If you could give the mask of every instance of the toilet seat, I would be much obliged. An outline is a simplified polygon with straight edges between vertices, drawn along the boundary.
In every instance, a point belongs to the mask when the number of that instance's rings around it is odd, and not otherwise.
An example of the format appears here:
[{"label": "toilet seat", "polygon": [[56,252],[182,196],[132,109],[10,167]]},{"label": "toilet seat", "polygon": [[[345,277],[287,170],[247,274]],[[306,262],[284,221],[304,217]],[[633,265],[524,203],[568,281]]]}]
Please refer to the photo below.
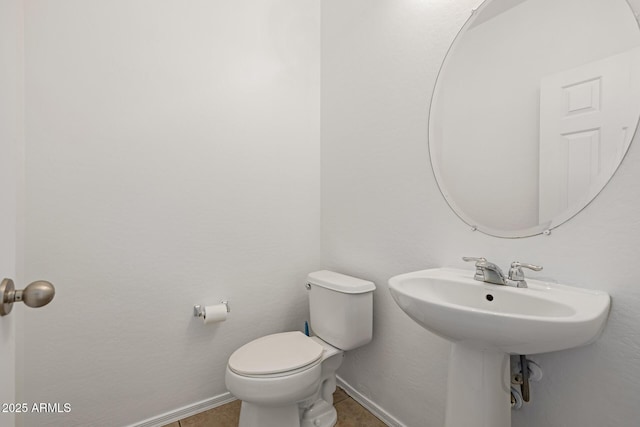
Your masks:
[{"label": "toilet seat", "polygon": [[299,331],[274,334],[255,339],[236,350],[230,357],[228,363],[229,369],[239,375],[253,377],[277,377],[291,375],[309,368],[320,363],[324,347]]}]

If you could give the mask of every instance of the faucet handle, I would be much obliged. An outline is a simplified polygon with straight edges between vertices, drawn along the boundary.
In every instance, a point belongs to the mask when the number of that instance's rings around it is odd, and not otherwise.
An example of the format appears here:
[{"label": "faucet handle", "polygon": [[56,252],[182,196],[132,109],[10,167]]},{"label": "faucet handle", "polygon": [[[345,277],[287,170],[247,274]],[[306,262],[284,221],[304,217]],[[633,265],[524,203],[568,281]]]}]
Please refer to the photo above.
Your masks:
[{"label": "faucet handle", "polygon": [[536,271],[541,271],[544,267],[540,266],[527,263],[522,263],[518,261],[511,262],[511,267],[509,271],[509,275],[508,276],[510,280],[519,281],[524,281],[524,273],[521,268],[527,268]]},{"label": "faucet handle", "polygon": [[539,271],[544,270],[542,266],[535,265],[527,263],[523,263],[518,261],[514,261],[513,263],[512,261],[511,267],[522,267],[530,269],[535,271]]},{"label": "faucet handle", "polygon": [[463,261],[470,262],[475,262],[476,267],[476,271],[474,277],[475,280],[484,281],[485,274],[483,269],[483,265],[487,263],[487,262],[486,258],[482,257],[462,257]]},{"label": "faucet handle", "polygon": [[462,257],[462,260],[468,262],[485,262],[487,261],[486,258],[482,257],[468,257],[464,256],[466,257]]}]

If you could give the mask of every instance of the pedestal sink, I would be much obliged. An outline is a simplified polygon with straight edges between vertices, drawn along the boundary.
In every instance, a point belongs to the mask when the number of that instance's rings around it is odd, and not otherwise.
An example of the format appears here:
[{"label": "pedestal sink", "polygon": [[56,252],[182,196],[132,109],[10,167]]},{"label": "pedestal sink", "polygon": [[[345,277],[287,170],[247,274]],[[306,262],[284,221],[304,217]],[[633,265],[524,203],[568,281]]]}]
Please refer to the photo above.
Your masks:
[{"label": "pedestal sink", "polygon": [[491,284],[474,280],[474,272],[447,268],[437,268],[394,276],[389,281],[390,291],[395,301],[406,314],[427,330],[452,342],[448,381],[446,421],[445,427],[507,427],[511,426],[510,407],[510,395],[509,354],[531,354],[563,350],[587,344],[596,339],[604,326],[610,308],[610,296],[606,293],[528,279],[528,288],[516,288]]}]

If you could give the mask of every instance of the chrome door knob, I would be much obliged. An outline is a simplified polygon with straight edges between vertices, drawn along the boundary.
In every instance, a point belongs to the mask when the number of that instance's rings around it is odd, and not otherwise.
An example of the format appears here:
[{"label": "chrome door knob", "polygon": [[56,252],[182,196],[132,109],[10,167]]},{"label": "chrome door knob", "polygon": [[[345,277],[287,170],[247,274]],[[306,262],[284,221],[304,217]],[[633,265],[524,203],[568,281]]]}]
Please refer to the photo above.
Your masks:
[{"label": "chrome door knob", "polygon": [[15,290],[15,286],[12,280],[5,278],[0,284],[0,316],[8,315],[11,312],[14,302],[24,302],[27,306],[35,308],[44,306],[53,300],[55,293],[55,288],[49,281],[36,281],[31,283],[23,290]]}]

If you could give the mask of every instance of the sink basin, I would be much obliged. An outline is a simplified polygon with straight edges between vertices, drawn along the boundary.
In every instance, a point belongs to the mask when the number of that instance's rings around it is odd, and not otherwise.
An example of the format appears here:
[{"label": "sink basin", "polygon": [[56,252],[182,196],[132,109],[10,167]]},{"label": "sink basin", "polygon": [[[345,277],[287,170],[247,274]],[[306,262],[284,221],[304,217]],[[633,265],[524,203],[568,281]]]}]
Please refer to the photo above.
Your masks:
[{"label": "sink basin", "polygon": [[398,275],[389,280],[391,294],[401,309],[419,324],[428,330],[453,342],[464,342],[486,348],[492,347],[503,352],[514,354],[530,354],[563,350],[586,344],[595,339],[604,326],[609,311],[610,299],[608,293],[581,289],[568,286],[527,279],[528,288],[517,288],[485,283],[473,279],[474,271],[439,268]]},{"label": "sink basin", "polygon": [[610,296],[606,293],[527,279],[528,288],[516,288],[486,283],[474,280],[474,271],[438,268],[394,276],[389,281],[389,289],[394,299],[403,311],[424,328],[452,342],[452,348],[449,363],[445,427],[510,427],[510,354],[529,354],[563,350],[587,344],[597,338],[606,321],[610,305]]}]

